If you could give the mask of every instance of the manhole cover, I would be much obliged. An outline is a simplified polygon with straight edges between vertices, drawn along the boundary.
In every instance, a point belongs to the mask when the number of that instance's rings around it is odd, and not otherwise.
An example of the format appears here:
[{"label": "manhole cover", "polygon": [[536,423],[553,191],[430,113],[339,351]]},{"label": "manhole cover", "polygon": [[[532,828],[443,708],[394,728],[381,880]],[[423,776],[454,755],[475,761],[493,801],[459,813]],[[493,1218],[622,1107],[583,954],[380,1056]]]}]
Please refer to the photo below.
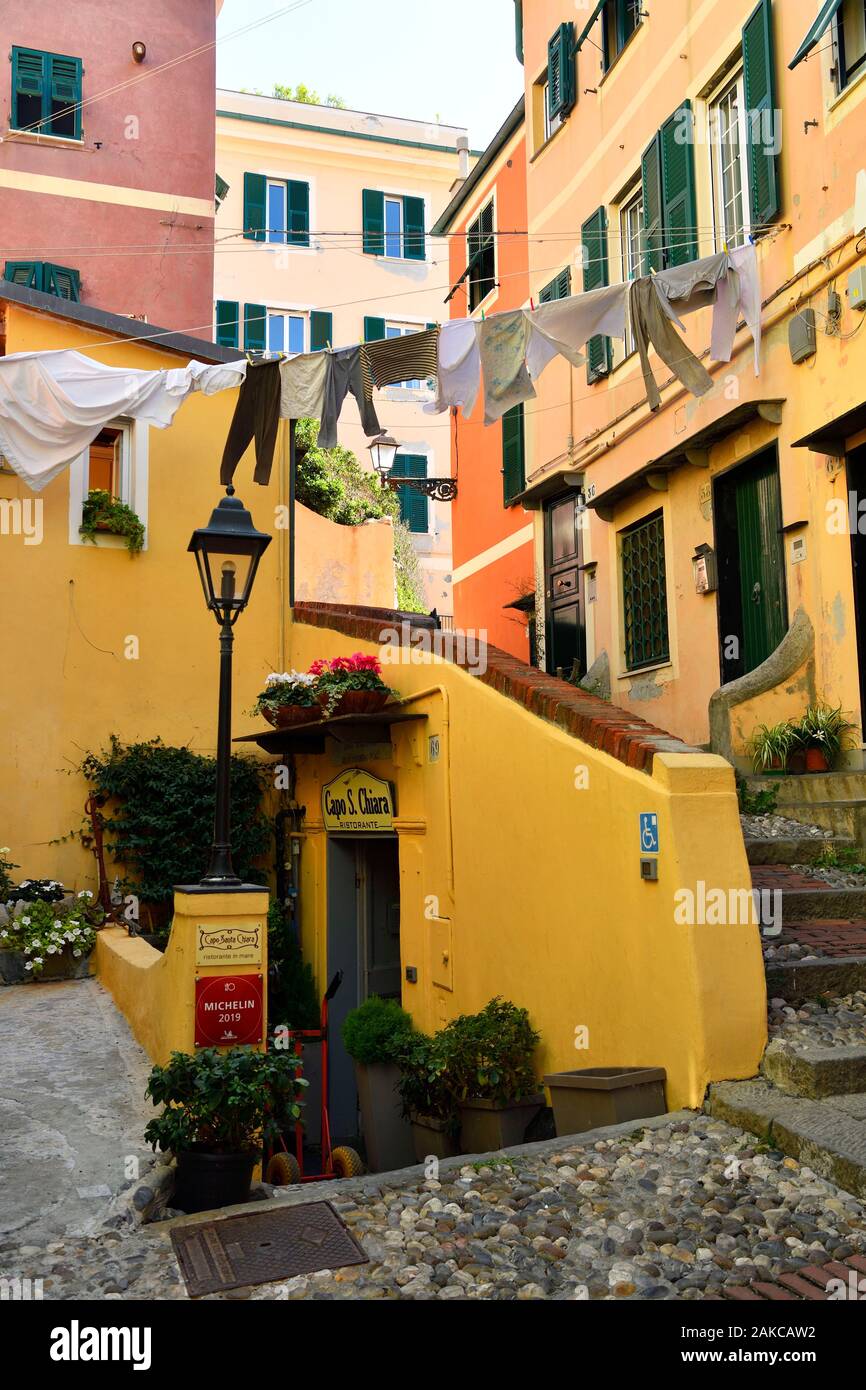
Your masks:
[{"label": "manhole cover", "polygon": [[240,1287],[284,1280],[295,1276],[369,1262],[367,1257],[328,1202],[318,1202],[197,1224],[171,1230],[172,1243],[190,1296],[194,1297]]}]

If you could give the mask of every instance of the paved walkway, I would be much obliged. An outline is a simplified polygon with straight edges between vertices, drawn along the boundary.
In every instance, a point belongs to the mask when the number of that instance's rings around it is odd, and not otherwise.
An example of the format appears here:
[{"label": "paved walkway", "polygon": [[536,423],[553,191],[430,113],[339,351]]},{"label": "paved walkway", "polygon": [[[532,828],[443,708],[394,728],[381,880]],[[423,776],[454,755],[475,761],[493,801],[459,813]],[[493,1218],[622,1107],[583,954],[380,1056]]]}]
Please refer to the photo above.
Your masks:
[{"label": "paved walkway", "polygon": [[37,1244],[94,1230],[103,1219],[112,1197],[127,1184],[133,1170],[129,1160],[149,1161],[153,1157],[142,1141],[143,1127],[155,1112],[143,1094],[150,1065],[109,996],[95,980],[11,986],[0,990],[0,1239],[14,1233],[18,1241]]}]

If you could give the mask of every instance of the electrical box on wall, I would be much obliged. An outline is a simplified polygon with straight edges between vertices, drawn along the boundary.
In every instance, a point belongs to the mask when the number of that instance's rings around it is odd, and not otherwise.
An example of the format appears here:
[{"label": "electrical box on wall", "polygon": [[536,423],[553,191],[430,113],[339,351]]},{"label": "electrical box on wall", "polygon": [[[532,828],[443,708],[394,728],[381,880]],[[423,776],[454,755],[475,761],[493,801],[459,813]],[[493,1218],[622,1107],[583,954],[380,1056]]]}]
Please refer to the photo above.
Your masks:
[{"label": "electrical box on wall", "polygon": [[816,319],[815,311],[811,309],[804,309],[795,314],[789,325],[789,344],[792,362],[798,364],[813,356],[817,350]]},{"label": "electrical box on wall", "polygon": [[851,272],[848,281],[848,291],[850,307],[861,312],[866,311],[866,266],[860,266]]}]

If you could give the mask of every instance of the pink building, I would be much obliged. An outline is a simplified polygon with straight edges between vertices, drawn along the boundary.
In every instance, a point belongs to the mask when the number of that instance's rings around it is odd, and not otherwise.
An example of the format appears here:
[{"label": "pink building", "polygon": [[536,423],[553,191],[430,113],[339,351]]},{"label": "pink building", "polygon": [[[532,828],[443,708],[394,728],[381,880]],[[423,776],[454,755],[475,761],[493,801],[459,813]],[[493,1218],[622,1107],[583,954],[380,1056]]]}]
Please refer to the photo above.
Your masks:
[{"label": "pink building", "polygon": [[214,138],[215,27],[222,0],[150,0],[143,6],[139,0],[76,0],[75,5],[58,5],[55,0],[4,0],[0,17],[0,52],[7,60],[0,68],[0,277],[110,311],[211,337],[215,198]]}]

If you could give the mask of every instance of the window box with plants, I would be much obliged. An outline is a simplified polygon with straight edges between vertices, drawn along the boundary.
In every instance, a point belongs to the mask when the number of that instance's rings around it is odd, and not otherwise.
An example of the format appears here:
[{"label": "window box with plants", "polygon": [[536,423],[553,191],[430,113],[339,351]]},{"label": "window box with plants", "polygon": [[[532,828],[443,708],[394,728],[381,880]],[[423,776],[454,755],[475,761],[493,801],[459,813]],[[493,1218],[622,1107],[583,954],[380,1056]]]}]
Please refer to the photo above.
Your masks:
[{"label": "window box with plants", "polygon": [[415,1156],[411,1125],[402,1108],[399,1089],[401,1075],[399,1060],[403,1049],[413,1032],[412,1020],[396,1001],[372,996],[347,1016],[342,1028],[342,1038],[347,1051],[354,1061],[368,1167],[375,1172],[391,1171],[412,1164]]},{"label": "window box with plants", "polygon": [[133,509],[103,489],[91,489],[83,503],[80,533],[85,540],[95,544],[97,534],[106,533],[122,537],[129,553],[133,556],[143,550],[145,535],[144,525]]},{"label": "window box with plants", "polygon": [[155,1105],[164,1105],[163,1111],[145,1129],[145,1140],[155,1148],[172,1153],[178,1162],[173,1206],[190,1214],[248,1201],[253,1170],[261,1155],[264,1142],[275,1141],[301,1118],[303,1086],[299,1059],[291,1051],[262,1053],[239,1047],[225,1052],[212,1047],[191,1055],[174,1051],[167,1065],[151,1070],[146,1093]]},{"label": "window box with plants", "polygon": [[264,717],[275,728],[284,729],[319,720],[322,716],[322,709],[316,694],[317,680],[315,674],[292,671],[287,673],[271,673],[266,679],[265,688],[259,695],[250,713]]},{"label": "window box with plants", "polygon": [[340,657],[330,661],[318,660],[311,665],[310,671],[317,679],[316,696],[326,717],[375,713],[384,708],[394,693],[384,683],[381,677],[381,665],[375,656],[357,653],[350,657]]},{"label": "window box with plants", "polygon": [[42,891],[49,891],[47,883],[40,882],[30,899],[19,895],[29,892],[26,884],[11,890],[12,895],[8,903],[8,918],[0,927],[0,975],[8,983],[73,979],[86,975],[89,968],[88,959],[95,944],[97,931],[104,921],[102,909],[88,890],[81,891],[71,902],[64,902],[62,885],[52,885],[55,891],[59,888],[60,897],[48,900],[38,895]]},{"label": "window box with plants", "polygon": [[445,1027],[440,1036],[445,1055],[448,1084],[454,1097],[459,1119],[462,1152],[485,1153],[522,1144],[528,1127],[545,1105],[534,1064],[534,1055],[540,1039],[530,1022],[528,1012],[506,1000],[495,998],[478,1014],[458,1017]]}]

